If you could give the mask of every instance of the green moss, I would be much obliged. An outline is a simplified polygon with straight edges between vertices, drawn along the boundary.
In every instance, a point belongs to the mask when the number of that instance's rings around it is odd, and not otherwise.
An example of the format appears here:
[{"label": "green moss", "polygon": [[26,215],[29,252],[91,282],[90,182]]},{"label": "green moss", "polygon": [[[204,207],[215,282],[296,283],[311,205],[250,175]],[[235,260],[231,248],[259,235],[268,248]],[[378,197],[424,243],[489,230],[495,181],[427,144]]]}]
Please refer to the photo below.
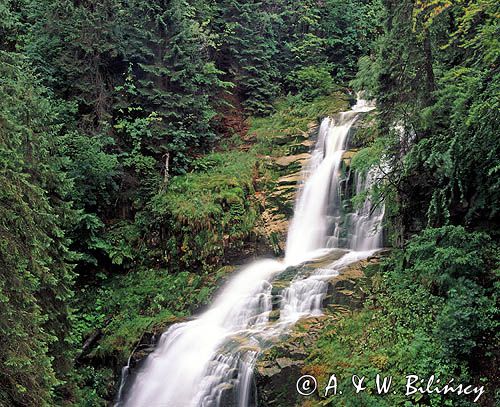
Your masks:
[{"label": "green moss", "polygon": [[279,147],[279,145],[293,143],[294,139],[299,142],[303,132],[307,131],[309,125],[317,123],[319,119],[348,109],[349,105],[347,95],[339,90],[327,96],[322,96],[317,98],[312,101],[304,101],[298,96],[289,96],[280,100],[276,104],[276,111],[272,116],[261,118],[251,118],[250,124],[249,134],[254,135],[257,140],[256,149],[259,153],[264,154],[283,155],[286,151],[286,147]]},{"label": "green moss", "polygon": [[165,264],[173,270],[198,269],[210,270],[221,263],[229,250],[238,249],[251,238],[262,208],[255,196],[255,188],[266,189],[273,186],[273,181],[279,177],[278,172],[263,164],[262,154],[286,155],[295,139],[300,142],[304,137],[303,133],[312,125],[317,124],[318,118],[333,114],[348,107],[348,97],[339,91],[329,95],[316,98],[313,102],[306,102],[298,97],[290,96],[279,101],[276,105],[276,111],[271,117],[250,119],[251,128],[249,134],[254,136],[252,145],[247,146],[247,151],[232,150],[208,154],[194,162],[192,172],[172,178],[166,189],[155,195],[142,215],[150,226],[149,241],[155,241],[155,247],[149,251],[149,258],[155,263]]},{"label": "green moss", "polygon": [[253,197],[255,192],[253,182],[255,176],[257,159],[255,154],[236,151],[229,151],[220,153],[213,153],[201,159],[195,166],[199,171],[172,178],[166,191],[159,193],[153,200],[150,208],[153,218],[153,224],[159,225],[168,235],[166,255],[170,257],[170,262],[178,268],[205,268],[220,263],[227,249],[237,247],[251,234],[259,213],[258,206]]}]

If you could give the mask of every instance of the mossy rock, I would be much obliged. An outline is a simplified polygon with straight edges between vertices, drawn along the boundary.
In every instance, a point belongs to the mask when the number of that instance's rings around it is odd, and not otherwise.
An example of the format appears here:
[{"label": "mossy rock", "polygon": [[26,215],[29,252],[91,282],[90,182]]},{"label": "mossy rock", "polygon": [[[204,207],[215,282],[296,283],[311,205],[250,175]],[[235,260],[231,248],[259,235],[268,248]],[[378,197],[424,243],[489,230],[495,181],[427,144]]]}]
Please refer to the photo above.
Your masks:
[{"label": "mossy rock", "polygon": [[297,405],[304,398],[296,392],[296,381],[303,374],[302,372],[308,354],[308,350],[319,334],[325,322],[332,318],[329,316],[320,316],[306,319],[299,321],[286,340],[263,353],[256,364],[255,380],[257,388],[258,402],[258,406],[275,407],[289,407]]},{"label": "mossy rock", "polygon": [[309,153],[312,149],[315,143],[313,139],[307,139],[299,143],[293,144],[288,147],[288,154],[293,155],[295,155],[303,153]]},{"label": "mossy rock", "polygon": [[310,159],[311,155],[307,152],[303,152],[303,153],[292,155],[283,156],[278,158],[274,160],[274,163],[280,173],[281,174],[288,175],[295,172],[300,171],[306,162]]},{"label": "mossy rock", "polygon": [[350,129],[348,135],[349,145],[353,148],[361,148],[366,147],[369,143],[373,141],[376,135],[376,127],[375,119],[378,111],[373,111],[371,112],[364,112],[359,114],[358,119],[354,123]]},{"label": "mossy rock", "polygon": [[[324,335],[326,327],[332,327],[339,320],[362,306],[365,295],[365,287],[368,283],[365,274],[365,269],[377,264],[388,251],[380,251],[367,259],[355,263],[340,271],[339,275],[332,277],[328,282],[328,291],[323,303],[324,309],[324,315],[300,320],[285,337],[280,340],[272,347],[262,353],[256,365],[255,374],[258,398],[258,405],[268,407],[289,407],[301,405],[309,400],[296,392],[296,382],[304,373],[309,375],[307,361],[311,351],[320,337]],[[297,267],[290,267],[280,274],[273,283],[273,295],[278,297],[283,289],[288,286],[291,280],[298,274],[306,276],[318,268],[325,267],[346,253],[342,250],[336,250],[324,257]],[[279,319],[279,309],[274,309],[271,320]]]},{"label": "mossy rock", "polygon": [[342,156],[343,164],[346,168],[350,167],[353,157],[358,153],[359,149],[352,149],[345,151],[343,155]]}]

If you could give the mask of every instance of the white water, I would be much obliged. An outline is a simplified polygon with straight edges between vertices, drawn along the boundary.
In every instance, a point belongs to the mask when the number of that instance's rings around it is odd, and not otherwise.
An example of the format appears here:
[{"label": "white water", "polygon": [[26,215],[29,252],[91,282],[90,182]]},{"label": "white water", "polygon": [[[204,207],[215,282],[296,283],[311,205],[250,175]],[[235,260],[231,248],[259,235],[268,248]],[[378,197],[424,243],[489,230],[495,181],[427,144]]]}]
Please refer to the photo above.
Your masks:
[{"label": "white water", "polygon": [[351,111],[340,113],[336,119],[327,118],[322,123],[313,155],[305,175],[306,182],[299,195],[288,234],[285,261],[290,264],[296,264],[313,257],[313,253],[320,249],[331,247],[338,247],[339,224],[334,224],[334,234],[329,236],[328,231],[331,225],[329,221],[329,207],[334,209],[334,217],[339,218],[338,214],[341,204],[341,188],[340,190],[342,157],[347,147],[347,139],[349,131],[361,112],[366,112],[374,109],[366,101],[360,100]]},{"label": "white water", "polygon": [[[174,325],[163,334],[155,350],[146,360],[123,397],[121,388],[117,405],[127,407],[163,406],[168,407],[224,407],[231,399],[231,405],[246,407],[251,403],[254,364],[261,350],[269,345],[270,341],[284,333],[301,317],[321,314],[322,303],[328,286],[327,281],[348,265],[370,256],[381,244],[380,223],[384,209],[374,208],[368,198],[364,205],[348,216],[349,226],[341,225],[341,166],[349,131],[359,114],[374,108],[364,101],[358,101],[351,111],[342,113],[334,118],[326,118],[321,125],[315,149],[303,177],[305,181],[301,188],[288,235],[285,261],[264,260],[253,263],[233,278],[219,295],[210,309],[192,321]],[[273,323],[268,320],[272,309],[272,280],[288,267],[316,258],[339,246],[341,229],[348,232],[345,254],[325,267],[318,268],[308,277],[296,277],[282,293],[279,320]],[[363,179],[356,175],[356,191],[361,192],[372,184],[374,176],[369,174]]]},{"label": "white water", "polygon": [[209,310],[193,321],[174,325],[162,336],[156,350],[148,357],[142,372],[137,376],[124,406],[169,406],[173,407],[215,405],[225,382],[220,381],[228,371],[238,368],[237,361],[230,355],[218,354],[218,349],[240,333],[248,335],[253,330],[257,330],[267,323],[272,306],[271,301],[271,286],[268,281],[277,273],[283,270],[283,264],[273,260],[264,260],[253,264],[237,275],[222,292]]}]

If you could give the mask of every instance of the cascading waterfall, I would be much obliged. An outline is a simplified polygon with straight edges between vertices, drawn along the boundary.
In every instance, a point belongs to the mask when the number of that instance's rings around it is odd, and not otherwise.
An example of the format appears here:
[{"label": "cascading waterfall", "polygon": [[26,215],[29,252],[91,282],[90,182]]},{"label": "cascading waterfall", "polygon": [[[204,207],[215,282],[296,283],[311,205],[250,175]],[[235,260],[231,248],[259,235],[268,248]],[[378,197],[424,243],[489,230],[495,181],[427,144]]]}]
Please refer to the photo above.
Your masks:
[{"label": "cascading waterfall", "polygon": [[[263,260],[253,264],[237,275],[222,292],[209,310],[195,320],[174,325],[162,336],[155,351],[148,357],[142,370],[137,376],[123,404],[127,406],[167,406],[171,407],[206,406],[218,405],[224,388],[230,383],[228,379],[233,377],[238,370],[240,355],[231,352],[231,347],[237,347],[234,341],[241,340],[250,350],[257,339],[252,336],[253,332],[258,333],[268,321],[268,315],[272,309],[271,298],[271,285],[268,281],[285,267],[281,262],[270,260]],[[245,374],[243,368],[239,375]]]},{"label": "cascading waterfall", "polygon": [[[291,264],[296,264],[311,258],[315,251],[327,248],[338,247],[339,223],[337,222],[332,225],[328,218],[334,218],[338,221],[342,198],[341,189],[341,172],[342,157],[346,150],[349,131],[361,112],[371,111],[374,107],[361,100],[348,112],[339,113],[337,120],[328,118],[324,119],[320,129],[317,142],[305,177],[306,181],[299,194],[291,224],[288,232],[285,262]],[[334,229],[333,235],[328,236],[328,231],[333,225]]]},{"label": "cascading waterfall", "polygon": [[[316,169],[309,177],[298,197],[295,214],[290,226],[288,235],[285,261],[293,264],[313,258],[328,249],[340,247],[342,195],[341,191],[342,177],[341,171],[342,161],[347,145],[349,131],[361,112],[367,112],[375,108],[364,100],[359,100],[351,111],[339,113],[338,122],[332,124],[328,118],[322,122],[328,124],[326,128],[321,127],[315,151],[322,154],[323,158],[319,166],[312,162]],[[381,223],[384,213],[384,205],[374,206],[368,196],[360,208],[346,215],[348,236],[345,246],[350,251],[326,267],[319,268],[308,278],[296,278],[284,291],[281,306],[280,319],[292,324],[302,317],[321,314],[321,306],[327,291],[327,281],[339,273],[341,269],[355,262],[368,257],[382,246],[382,234]],[[355,174],[356,195],[369,190],[375,178],[376,170],[372,169],[365,175]],[[308,211],[312,206],[316,211],[312,214]],[[319,223],[322,227],[310,227]]]},{"label": "cascading waterfall", "polygon": [[[361,207],[357,208],[355,212],[349,214],[350,221],[349,244],[349,248],[353,250],[363,251],[376,249],[382,247],[382,235],[380,226],[385,213],[385,209],[384,205],[373,205],[370,195],[364,201]],[[379,172],[376,168],[372,168],[364,176],[359,173],[355,174],[355,183],[357,195],[369,190],[374,183]]]},{"label": "cascading waterfall", "polygon": [[[342,157],[347,147],[349,131],[361,112],[366,112],[375,108],[365,101],[359,100],[352,110],[323,120],[312,156],[304,174],[288,236],[284,261],[264,260],[253,263],[235,276],[222,291],[208,311],[193,320],[174,325],[163,334],[154,352],[148,356],[140,370],[132,379],[131,386],[121,386],[117,407],[145,407],[154,406],[177,407],[214,407],[232,405],[247,407],[254,405],[252,394],[254,365],[262,349],[270,345],[271,341],[284,333],[301,317],[321,314],[321,305],[327,289],[327,281],[348,265],[370,256],[381,246],[380,222],[383,216],[383,206],[374,207],[369,199],[352,213],[341,216]],[[344,245],[337,259],[327,266],[318,268],[308,277],[297,276],[282,293],[279,320],[272,322],[268,319],[272,309],[272,280],[289,267],[317,258]],[[369,189],[377,175],[373,171],[364,176],[355,175],[356,193]],[[340,231],[348,232],[345,244],[341,245]]]}]

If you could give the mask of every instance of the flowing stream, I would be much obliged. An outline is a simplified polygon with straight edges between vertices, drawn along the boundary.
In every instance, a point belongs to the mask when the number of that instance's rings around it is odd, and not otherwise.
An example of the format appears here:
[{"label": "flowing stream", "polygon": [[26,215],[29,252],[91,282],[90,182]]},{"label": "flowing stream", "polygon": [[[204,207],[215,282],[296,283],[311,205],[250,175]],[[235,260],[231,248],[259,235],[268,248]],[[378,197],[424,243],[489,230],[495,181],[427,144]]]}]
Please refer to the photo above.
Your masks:
[{"label": "flowing stream", "polygon": [[[132,382],[120,388],[116,407],[224,407],[228,406],[249,407],[254,405],[253,370],[260,352],[289,330],[299,318],[321,314],[322,303],[327,291],[328,281],[348,265],[371,256],[382,244],[381,221],[384,214],[383,205],[374,208],[369,198],[358,208],[344,215],[342,205],[343,191],[348,176],[342,174],[342,156],[347,148],[349,131],[362,112],[366,112],[375,108],[362,99],[351,110],[323,120],[310,161],[303,175],[294,214],[288,234],[284,261],[270,260],[257,261],[240,271],[224,288],[207,311],[190,321],[173,325],[161,337],[154,352],[149,355],[136,375],[123,378]],[[337,253],[327,266],[318,267],[308,275],[298,274],[280,294],[279,318],[272,322],[269,317],[273,308],[273,281],[282,273],[306,262],[327,256],[333,252]],[[359,193],[369,189],[377,175],[373,171],[364,176],[354,173],[355,191]]]}]

